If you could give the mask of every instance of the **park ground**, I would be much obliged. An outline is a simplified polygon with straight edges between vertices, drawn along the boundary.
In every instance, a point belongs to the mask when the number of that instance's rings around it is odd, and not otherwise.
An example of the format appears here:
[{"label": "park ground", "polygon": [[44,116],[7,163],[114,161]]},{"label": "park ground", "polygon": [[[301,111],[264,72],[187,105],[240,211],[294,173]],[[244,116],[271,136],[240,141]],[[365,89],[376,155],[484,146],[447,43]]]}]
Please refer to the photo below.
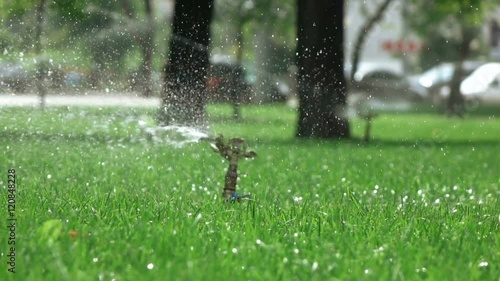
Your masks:
[{"label": "park ground", "polygon": [[[232,121],[230,106],[212,105],[208,107],[211,133],[234,137],[244,137],[258,155],[256,159],[244,161],[240,164],[239,192],[252,194],[252,200],[235,204],[224,203],[220,197],[227,165],[205,142],[196,142],[174,147],[161,139],[174,137],[167,135],[151,139],[140,124],[152,120],[157,112],[154,106],[104,107],[68,105],[46,108],[13,106],[0,108],[0,145],[1,199],[8,201],[7,175],[9,169],[15,169],[16,183],[15,273],[8,272],[10,229],[0,230],[1,280],[497,280],[500,275],[500,126],[496,109],[477,108],[463,119],[450,118],[429,112],[382,113],[373,121],[372,140],[368,143],[362,141],[365,121],[352,117],[353,140],[340,141],[298,140],[294,138],[297,110],[279,105],[242,107],[242,121]],[[2,204],[4,223],[10,217],[6,204]]]}]

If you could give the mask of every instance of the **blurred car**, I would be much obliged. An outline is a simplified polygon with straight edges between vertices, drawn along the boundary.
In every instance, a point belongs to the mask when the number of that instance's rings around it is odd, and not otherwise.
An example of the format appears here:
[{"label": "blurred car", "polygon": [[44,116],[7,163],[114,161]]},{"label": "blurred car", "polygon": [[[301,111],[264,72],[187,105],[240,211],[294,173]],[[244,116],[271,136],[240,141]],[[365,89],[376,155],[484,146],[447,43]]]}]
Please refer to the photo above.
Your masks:
[{"label": "blurred car", "polygon": [[466,99],[467,100],[476,100],[481,103],[500,104],[500,63],[486,63],[478,68],[463,81],[460,86],[460,90]]},{"label": "blurred car", "polygon": [[422,100],[421,96],[416,92],[412,91],[408,82],[404,77],[402,69],[392,68],[383,65],[373,65],[362,67],[355,73],[351,86],[351,91],[356,94],[363,93],[370,96],[371,98],[383,101],[406,101],[413,102]]},{"label": "blurred car", "polygon": [[5,90],[9,89],[18,92],[23,92],[27,89],[30,84],[30,79],[28,71],[23,68],[21,64],[17,63],[5,62],[0,62],[0,89]]},{"label": "blurred car", "polygon": [[[408,82],[412,91],[417,93],[427,100],[435,104],[441,103],[443,94],[450,85],[454,75],[456,67],[456,63],[450,62],[444,62],[446,63],[441,63],[429,69],[421,74],[415,75],[408,77]],[[464,72],[461,81],[479,67],[485,63],[481,61],[464,61],[463,66]]]},{"label": "blurred car", "polygon": [[[236,63],[231,57],[220,55],[215,55],[211,57],[207,80],[207,85],[210,101],[221,102],[227,102],[250,103],[252,100],[253,90],[256,86],[257,80],[255,72],[243,65]],[[285,102],[291,94],[291,89],[285,81],[274,75],[270,74],[265,77],[264,81],[259,82],[266,86],[265,100],[259,100],[263,102]]]},{"label": "blurred car", "polygon": [[207,85],[210,101],[221,102],[233,102],[246,103],[250,101],[251,85],[246,82],[245,77],[246,76],[245,69],[240,65],[224,62],[217,62],[215,63],[211,63],[208,73],[207,81]]}]

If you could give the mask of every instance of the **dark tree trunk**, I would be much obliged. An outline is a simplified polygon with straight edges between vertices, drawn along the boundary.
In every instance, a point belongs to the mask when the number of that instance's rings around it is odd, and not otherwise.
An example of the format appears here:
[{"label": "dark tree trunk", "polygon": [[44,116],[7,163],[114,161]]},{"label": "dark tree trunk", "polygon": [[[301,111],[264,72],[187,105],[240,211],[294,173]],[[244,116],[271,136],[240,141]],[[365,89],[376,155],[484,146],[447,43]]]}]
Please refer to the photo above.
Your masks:
[{"label": "dark tree trunk", "polygon": [[349,122],[343,113],[346,105],[346,83],[343,70],[344,66],[344,57],[343,40],[344,30],[343,26],[344,0],[298,0],[298,39],[297,50],[298,70],[299,116],[296,137],[336,138],[350,138]]},{"label": "dark tree trunk", "polygon": [[463,77],[463,61],[465,60],[460,57],[458,62],[455,63],[455,71],[450,84],[450,93],[448,98],[447,103],[446,113],[450,115],[454,115],[462,117],[465,112],[465,102],[464,98],[460,92],[461,77]]},{"label": "dark tree trunk", "polygon": [[470,53],[470,43],[474,38],[475,30],[462,27],[462,41],[460,45],[459,55],[459,59],[456,65],[454,74],[451,83],[450,88],[450,92],[447,105],[447,113],[450,115],[455,115],[461,117],[465,114],[465,100],[463,96],[460,91],[460,86],[463,79],[465,75],[463,66],[463,62],[467,59]]},{"label": "dark tree trunk", "polygon": [[36,80],[37,90],[40,100],[40,105],[43,109],[45,107],[45,103],[46,89],[44,85],[44,81],[46,77],[47,69],[46,61],[42,57],[42,48],[41,37],[43,29],[43,24],[45,13],[45,6],[46,0],[40,0],[36,12],[36,18],[35,41],[35,53],[37,57],[37,63]]},{"label": "dark tree trunk", "polygon": [[185,0],[176,2],[174,11],[173,30],[170,44],[168,60],[164,69],[164,87],[162,95],[162,103],[159,114],[159,124],[164,125],[171,124],[194,125],[204,124],[206,96],[206,77],[209,64],[209,54],[210,26],[213,8],[213,0],[200,1],[196,0]]},{"label": "dark tree trunk", "polygon": [[385,11],[393,0],[384,0],[377,9],[371,17],[367,20],[358,33],[355,43],[353,51],[352,62],[352,67],[350,77],[351,82],[354,82],[354,76],[358,69],[362,49],[365,41],[368,35],[375,25],[377,23],[381,20],[383,16]]}]

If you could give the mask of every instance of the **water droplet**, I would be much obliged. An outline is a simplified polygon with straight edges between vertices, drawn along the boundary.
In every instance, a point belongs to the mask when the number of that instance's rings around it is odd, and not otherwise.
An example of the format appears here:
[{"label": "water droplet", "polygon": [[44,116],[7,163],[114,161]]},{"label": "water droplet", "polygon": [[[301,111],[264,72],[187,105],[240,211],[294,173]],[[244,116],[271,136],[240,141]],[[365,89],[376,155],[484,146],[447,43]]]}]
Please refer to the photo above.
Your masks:
[{"label": "water droplet", "polygon": [[200,221],[202,217],[202,215],[200,212],[196,217],[194,222],[196,223]]}]

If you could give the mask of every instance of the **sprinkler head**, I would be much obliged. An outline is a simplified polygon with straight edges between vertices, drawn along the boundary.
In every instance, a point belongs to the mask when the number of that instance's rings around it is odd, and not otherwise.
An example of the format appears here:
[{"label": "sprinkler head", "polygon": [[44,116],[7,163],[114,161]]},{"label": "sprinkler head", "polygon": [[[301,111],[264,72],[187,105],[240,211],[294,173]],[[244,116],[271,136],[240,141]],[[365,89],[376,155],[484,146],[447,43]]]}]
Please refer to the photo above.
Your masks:
[{"label": "sprinkler head", "polygon": [[240,202],[242,200],[252,200],[250,194],[242,195],[237,194],[239,193],[234,192],[228,200],[228,201],[233,202],[237,201]]}]

